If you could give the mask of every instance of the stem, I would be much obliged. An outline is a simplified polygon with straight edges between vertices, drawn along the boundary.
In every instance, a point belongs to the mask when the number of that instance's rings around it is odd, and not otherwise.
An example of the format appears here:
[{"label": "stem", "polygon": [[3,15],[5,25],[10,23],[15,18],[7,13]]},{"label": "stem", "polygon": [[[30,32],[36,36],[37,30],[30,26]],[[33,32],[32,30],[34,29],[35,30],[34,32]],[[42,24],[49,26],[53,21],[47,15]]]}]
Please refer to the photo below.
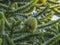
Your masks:
[{"label": "stem", "polygon": [[2,34],[6,33],[5,32],[4,30],[5,28],[5,23],[4,19],[1,19],[1,26]]},{"label": "stem", "polygon": [[5,32],[4,30],[5,28],[5,23],[4,16],[3,12],[0,12],[0,16],[1,26],[1,34],[2,36]]},{"label": "stem", "polygon": [[5,25],[4,14],[5,13],[1,12],[0,13],[1,21],[0,19],[1,23],[1,37],[3,38],[2,42],[3,41],[2,45],[6,44],[5,43],[5,37],[4,39],[5,31]]}]

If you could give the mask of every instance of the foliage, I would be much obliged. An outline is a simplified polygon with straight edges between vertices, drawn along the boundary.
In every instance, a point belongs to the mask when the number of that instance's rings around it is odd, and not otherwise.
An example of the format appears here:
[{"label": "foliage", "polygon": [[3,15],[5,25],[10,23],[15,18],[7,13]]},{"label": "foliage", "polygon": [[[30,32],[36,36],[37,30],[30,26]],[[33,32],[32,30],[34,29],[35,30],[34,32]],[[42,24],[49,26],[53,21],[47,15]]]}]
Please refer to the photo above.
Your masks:
[{"label": "foliage", "polygon": [[54,15],[58,16],[59,18],[60,16],[60,2],[59,4],[58,0],[0,0],[0,45],[60,45],[60,18],[56,20],[51,20]]}]

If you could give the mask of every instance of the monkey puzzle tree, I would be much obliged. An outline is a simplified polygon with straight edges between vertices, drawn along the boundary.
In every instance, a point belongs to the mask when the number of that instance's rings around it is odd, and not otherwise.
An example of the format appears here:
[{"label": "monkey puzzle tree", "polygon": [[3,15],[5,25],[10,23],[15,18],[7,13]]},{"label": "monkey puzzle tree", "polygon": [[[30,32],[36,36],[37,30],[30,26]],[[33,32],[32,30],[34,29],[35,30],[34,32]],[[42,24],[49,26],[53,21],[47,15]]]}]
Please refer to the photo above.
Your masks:
[{"label": "monkey puzzle tree", "polygon": [[[59,4],[58,0],[0,0],[0,45],[60,45],[60,2]],[[53,15],[54,16],[59,17],[57,20],[52,20]]]}]

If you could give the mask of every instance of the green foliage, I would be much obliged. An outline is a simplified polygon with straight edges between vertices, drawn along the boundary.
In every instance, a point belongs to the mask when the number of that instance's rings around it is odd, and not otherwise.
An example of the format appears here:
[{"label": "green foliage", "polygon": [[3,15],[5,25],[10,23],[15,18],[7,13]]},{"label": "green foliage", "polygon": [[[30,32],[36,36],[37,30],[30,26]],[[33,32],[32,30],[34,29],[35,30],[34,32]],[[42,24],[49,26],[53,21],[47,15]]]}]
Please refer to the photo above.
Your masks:
[{"label": "green foliage", "polygon": [[28,29],[26,30],[30,30],[28,31],[33,32],[37,27],[37,22],[36,18],[32,17],[27,17],[29,18],[25,21],[25,25],[27,26],[24,27]]},{"label": "green foliage", "polygon": [[[0,0],[0,45],[60,45],[60,4],[58,1],[59,0],[40,0],[42,1],[38,0]],[[59,19],[55,20],[51,20],[54,15],[58,16],[59,18]],[[43,2],[44,1],[46,2]]]},{"label": "green foliage", "polygon": [[2,44],[2,38],[0,38],[0,45]]}]

